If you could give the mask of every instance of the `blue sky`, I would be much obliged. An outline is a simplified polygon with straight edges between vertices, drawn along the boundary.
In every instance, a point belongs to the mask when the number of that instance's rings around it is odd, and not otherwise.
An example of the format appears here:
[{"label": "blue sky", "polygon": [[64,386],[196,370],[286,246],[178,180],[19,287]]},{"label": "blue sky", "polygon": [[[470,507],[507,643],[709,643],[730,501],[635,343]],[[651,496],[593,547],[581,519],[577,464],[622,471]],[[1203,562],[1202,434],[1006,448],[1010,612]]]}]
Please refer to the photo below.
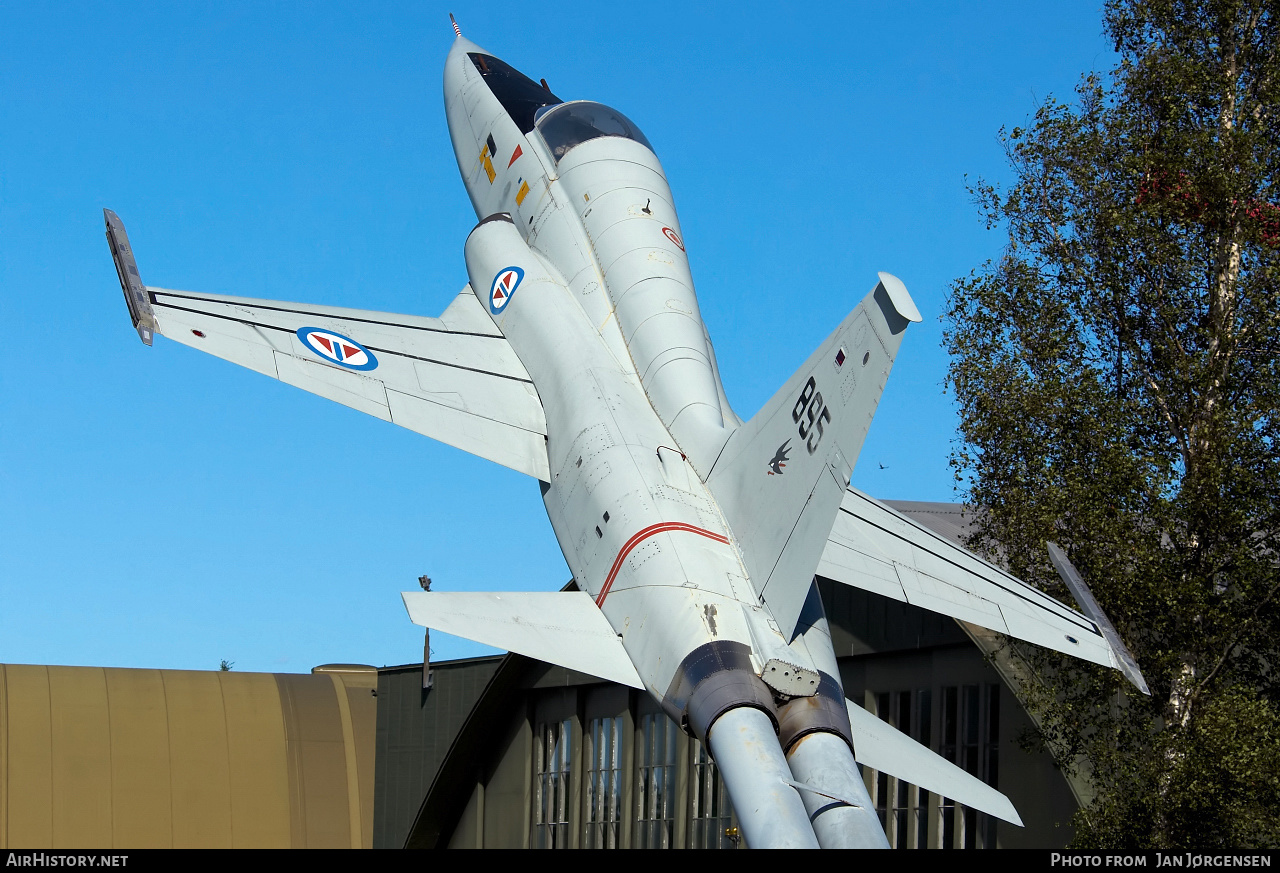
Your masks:
[{"label": "blue sky", "polygon": [[[421,630],[409,624],[397,593],[428,572],[441,590],[556,590],[569,576],[532,480],[166,340],[146,349],[132,331],[103,236],[101,207],[114,208],[126,223],[145,282],[165,287],[437,316],[467,280],[460,248],[475,220],[459,178],[443,116],[440,78],[455,12],[467,36],[569,99],[594,98],[623,110],[653,142],[674,191],[702,309],[733,407],[749,418],[872,286],[879,269],[902,277],[926,319],[909,332],[853,479],[855,485],[886,499],[956,500],[948,458],[955,430],[939,321],[951,282],[1001,252],[1001,234],[985,230],[966,190],[966,178],[1008,178],[997,130],[1023,123],[1049,93],[1067,99],[1082,73],[1113,64],[1097,4],[680,4],[313,4],[9,4],[0,11],[0,303],[7,365],[0,372],[0,662],[212,669],[225,657],[239,670],[304,671],[321,662],[406,663],[421,657]],[[462,640],[433,638],[436,659],[488,651]]]}]

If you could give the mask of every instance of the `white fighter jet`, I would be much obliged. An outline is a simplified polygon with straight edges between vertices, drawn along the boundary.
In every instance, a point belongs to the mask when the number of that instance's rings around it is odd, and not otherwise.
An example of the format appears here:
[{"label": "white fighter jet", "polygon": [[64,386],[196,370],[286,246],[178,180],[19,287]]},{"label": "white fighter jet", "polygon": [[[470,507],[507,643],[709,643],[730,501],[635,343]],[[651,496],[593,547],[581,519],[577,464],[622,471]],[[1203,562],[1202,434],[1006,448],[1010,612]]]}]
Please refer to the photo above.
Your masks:
[{"label": "white fighter jet", "polygon": [[535,478],[578,590],[540,593],[406,592],[404,600],[415,623],[648,691],[683,729],[706,744],[724,779],[747,843],[753,847],[887,847],[856,761],[1020,825],[1007,798],[846,700],[814,576],[819,575],[1122,670],[1141,687],[1137,666],[1077,577],[1070,580],[1087,616],[1067,607],[848,486],[851,473],[904,333],[921,316],[902,282],[887,273],[760,411],[744,422],[730,407],[700,313],[672,195],[657,155],[639,128],[622,113],[598,102],[564,100],[459,34],[446,60],[443,101],[458,165],[479,221],[464,244],[468,283],[438,319],[171,290],[143,285],[121,221],[105,210],[109,242],[134,325],[147,345],[157,333],[512,468]]}]

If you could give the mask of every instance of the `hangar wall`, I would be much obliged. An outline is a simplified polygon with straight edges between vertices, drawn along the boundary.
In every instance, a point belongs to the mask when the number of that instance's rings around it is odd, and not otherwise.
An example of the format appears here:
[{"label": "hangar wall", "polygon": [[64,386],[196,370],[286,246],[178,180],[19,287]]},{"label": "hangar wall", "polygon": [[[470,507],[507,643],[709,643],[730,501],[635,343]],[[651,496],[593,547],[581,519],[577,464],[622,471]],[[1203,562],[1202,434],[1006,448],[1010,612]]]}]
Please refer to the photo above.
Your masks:
[{"label": "hangar wall", "polygon": [[376,812],[372,848],[402,848],[419,807],[478,701],[503,659],[500,655],[432,663],[432,686],[429,692],[422,689],[420,664],[382,668],[378,672],[375,802]]},{"label": "hangar wall", "polygon": [[374,748],[377,673],[373,668],[337,665],[317,668],[311,675],[20,665],[0,665],[0,848],[141,848],[226,847],[330,848],[371,846],[373,830]]}]

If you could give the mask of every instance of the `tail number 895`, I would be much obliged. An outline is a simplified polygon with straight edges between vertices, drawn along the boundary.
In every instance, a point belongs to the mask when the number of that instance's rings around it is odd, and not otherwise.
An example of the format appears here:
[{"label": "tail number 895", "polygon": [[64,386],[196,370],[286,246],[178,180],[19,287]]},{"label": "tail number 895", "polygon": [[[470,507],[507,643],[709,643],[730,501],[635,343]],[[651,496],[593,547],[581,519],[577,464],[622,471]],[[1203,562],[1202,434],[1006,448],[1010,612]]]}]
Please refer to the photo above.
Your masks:
[{"label": "tail number 895", "polygon": [[798,424],[798,433],[801,439],[806,441],[806,446],[809,454],[814,454],[822,438],[824,431],[824,423],[831,423],[830,409],[825,406],[822,395],[817,389],[814,377],[810,377],[795,404],[792,413],[793,421]]}]

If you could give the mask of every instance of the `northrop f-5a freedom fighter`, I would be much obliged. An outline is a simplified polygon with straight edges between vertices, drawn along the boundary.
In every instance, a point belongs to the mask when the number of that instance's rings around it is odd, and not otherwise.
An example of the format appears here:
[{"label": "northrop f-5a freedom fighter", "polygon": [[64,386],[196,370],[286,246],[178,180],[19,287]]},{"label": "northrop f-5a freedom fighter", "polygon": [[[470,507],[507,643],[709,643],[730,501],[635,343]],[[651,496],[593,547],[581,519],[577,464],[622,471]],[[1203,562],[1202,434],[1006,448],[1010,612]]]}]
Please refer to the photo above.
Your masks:
[{"label": "northrop f-5a freedom fighter", "polygon": [[659,159],[641,130],[623,113],[597,102],[562,99],[459,34],[444,66],[444,103],[457,162],[478,220],[463,248],[469,282],[438,319],[171,290],[143,285],[122,223],[106,210],[107,235],[134,325],[147,345],[156,333],[494,461],[535,478],[578,590],[540,593],[411,592],[403,596],[413,622],[647,691],[683,729],[706,744],[725,781],[745,839],[751,847],[882,847],[887,845],[856,761],[1020,825],[1006,797],[846,700],[814,574],[1125,671],[1141,687],[1138,667],[1075,576],[1083,616],[849,486],[850,476],[905,331],[922,318],[902,282],[887,273],[758,413],[744,422],[730,407],[700,313],[674,201]]}]

